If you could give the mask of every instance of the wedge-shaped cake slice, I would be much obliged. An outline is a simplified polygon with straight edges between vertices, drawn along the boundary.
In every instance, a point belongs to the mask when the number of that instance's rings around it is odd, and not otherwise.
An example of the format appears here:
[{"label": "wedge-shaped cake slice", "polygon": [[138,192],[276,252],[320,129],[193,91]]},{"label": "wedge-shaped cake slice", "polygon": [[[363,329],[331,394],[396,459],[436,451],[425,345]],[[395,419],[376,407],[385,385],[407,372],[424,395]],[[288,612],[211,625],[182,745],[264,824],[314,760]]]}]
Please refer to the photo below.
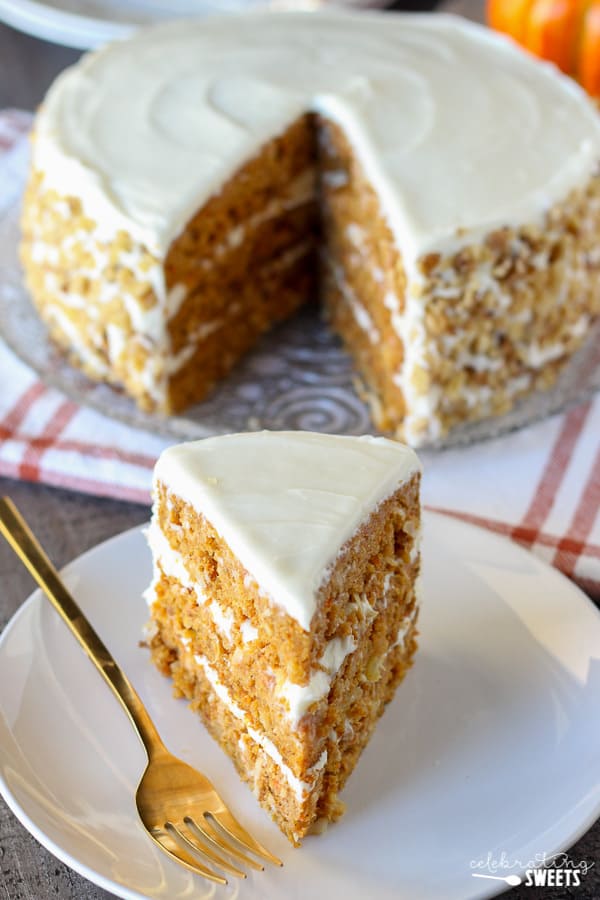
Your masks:
[{"label": "wedge-shaped cake slice", "polygon": [[148,534],[154,558],[154,578],[148,593],[152,619],[152,656],[159,669],[172,677],[177,693],[188,698],[259,800],[294,844],[344,811],[338,796],[384,709],[411,662],[416,646],[420,516],[419,494],[420,468],[416,455],[402,444],[382,438],[334,436],[305,432],[257,432],[216,437],[172,447],[163,453],[155,468],[153,519]]}]

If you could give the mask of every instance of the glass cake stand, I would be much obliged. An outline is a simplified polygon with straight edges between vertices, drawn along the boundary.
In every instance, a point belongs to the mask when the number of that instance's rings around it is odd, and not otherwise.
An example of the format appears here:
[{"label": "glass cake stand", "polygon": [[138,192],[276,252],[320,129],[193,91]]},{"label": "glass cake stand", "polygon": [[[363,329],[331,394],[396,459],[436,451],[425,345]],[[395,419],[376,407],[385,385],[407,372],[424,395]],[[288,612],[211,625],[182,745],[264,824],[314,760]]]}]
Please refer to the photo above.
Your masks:
[{"label": "glass cake stand", "polygon": [[[349,356],[321,319],[317,307],[306,308],[293,319],[266,335],[257,347],[205,401],[187,410],[185,414],[168,417],[141,412],[130,398],[114,388],[94,382],[72,367],[49,339],[24,287],[17,252],[19,236],[19,206],[17,201],[0,218],[0,334],[15,353],[47,382],[79,403],[136,428],[182,440],[194,439],[217,434],[259,429],[286,430],[300,429],[345,434],[373,433],[374,429],[368,410],[356,390],[356,376]],[[458,427],[442,440],[428,445],[432,450],[468,444],[500,436],[586,400],[600,388],[600,321],[551,390],[536,393],[521,401],[509,414]]]}]

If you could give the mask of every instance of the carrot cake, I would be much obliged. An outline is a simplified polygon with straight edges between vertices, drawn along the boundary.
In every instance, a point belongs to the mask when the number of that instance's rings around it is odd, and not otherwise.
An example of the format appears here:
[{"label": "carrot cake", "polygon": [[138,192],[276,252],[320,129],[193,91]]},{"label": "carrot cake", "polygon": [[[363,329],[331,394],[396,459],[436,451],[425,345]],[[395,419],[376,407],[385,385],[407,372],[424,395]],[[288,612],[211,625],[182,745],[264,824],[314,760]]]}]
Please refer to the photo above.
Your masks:
[{"label": "carrot cake", "polygon": [[576,84],[491,31],[451,16],[340,12],[259,13],[161,25],[92,53],[57,78],[36,118],[30,179],[24,204],[22,256],[30,292],[53,337],[90,376],[120,385],[145,409],[174,412],[200,400],[270,328],[320,291],[331,326],[344,340],[362,380],[378,427],[416,446],[438,438],[459,423],[505,412],[520,396],[549,384],[580,344],[600,309],[600,123],[595,108]]},{"label": "carrot cake", "polygon": [[206,439],[173,447],[164,452],[155,467],[153,516],[148,535],[154,561],[154,579],[146,595],[151,609],[150,642],[154,663],[174,681],[176,695],[186,697],[280,828],[294,844],[344,812],[338,796],[415,653],[417,635],[420,520],[418,459],[412,450],[388,438],[335,436],[303,432],[253,432]]}]

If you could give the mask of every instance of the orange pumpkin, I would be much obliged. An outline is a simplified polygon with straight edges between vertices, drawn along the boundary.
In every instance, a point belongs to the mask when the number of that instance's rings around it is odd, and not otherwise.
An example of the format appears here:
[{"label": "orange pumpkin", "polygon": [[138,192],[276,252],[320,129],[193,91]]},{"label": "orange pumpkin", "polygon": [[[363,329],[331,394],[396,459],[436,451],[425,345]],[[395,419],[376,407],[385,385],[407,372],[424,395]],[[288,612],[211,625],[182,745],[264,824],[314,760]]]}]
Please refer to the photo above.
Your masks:
[{"label": "orange pumpkin", "polygon": [[591,95],[600,98],[600,0],[487,0],[487,15],[489,24],[495,29],[509,35],[533,53],[556,64],[562,71],[576,78]]}]

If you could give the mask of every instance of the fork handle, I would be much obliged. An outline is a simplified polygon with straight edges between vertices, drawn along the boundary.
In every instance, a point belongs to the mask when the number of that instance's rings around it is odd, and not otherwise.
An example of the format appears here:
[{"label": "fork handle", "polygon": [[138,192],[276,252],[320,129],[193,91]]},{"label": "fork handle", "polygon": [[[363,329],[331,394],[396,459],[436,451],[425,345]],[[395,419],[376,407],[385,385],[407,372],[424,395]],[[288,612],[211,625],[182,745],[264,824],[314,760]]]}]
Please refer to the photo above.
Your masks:
[{"label": "fork handle", "polygon": [[164,750],[164,745],[140,698],[127,677],[95,631],[62,581],[58,573],[12,501],[7,497],[0,497],[0,531],[46,595],[123,706],[147,752],[149,758]]}]

